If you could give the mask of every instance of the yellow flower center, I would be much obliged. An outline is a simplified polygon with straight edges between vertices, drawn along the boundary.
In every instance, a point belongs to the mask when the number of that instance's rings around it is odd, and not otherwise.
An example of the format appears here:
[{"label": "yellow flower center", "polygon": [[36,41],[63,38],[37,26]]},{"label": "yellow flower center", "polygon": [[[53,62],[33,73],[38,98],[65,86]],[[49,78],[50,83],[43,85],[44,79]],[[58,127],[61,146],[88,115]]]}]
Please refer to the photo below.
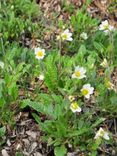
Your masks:
[{"label": "yellow flower center", "polygon": [[38,57],[42,57],[43,56],[43,52],[42,51],[38,51],[37,54]]},{"label": "yellow flower center", "polygon": [[109,25],[104,25],[104,29],[108,29],[109,27]]},{"label": "yellow flower center", "polygon": [[111,88],[111,83],[109,82],[106,83],[107,88]]},{"label": "yellow flower center", "polygon": [[63,34],[62,37],[63,40],[66,40],[68,38],[67,34]]},{"label": "yellow flower center", "polygon": [[76,103],[72,103],[71,106],[73,109],[77,109],[78,108],[78,104]]},{"label": "yellow flower center", "polygon": [[83,88],[82,93],[84,96],[88,94],[89,92],[89,90],[88,89],[84,89]]},{"label": "yellow flower center", "polygon": [[101,137],[102,136],[104,135],[104,131],[102,129],[100,132]]},{"label": "yellow flower center", "polygon": [[69,99],[71,102],[74,101],[75,97],[73,96],[69,96]]},{"label": "yellow flower center", "polygon": [[76,71],[75,73],[76,77],[80,77],[81,75],[80,71]]}]

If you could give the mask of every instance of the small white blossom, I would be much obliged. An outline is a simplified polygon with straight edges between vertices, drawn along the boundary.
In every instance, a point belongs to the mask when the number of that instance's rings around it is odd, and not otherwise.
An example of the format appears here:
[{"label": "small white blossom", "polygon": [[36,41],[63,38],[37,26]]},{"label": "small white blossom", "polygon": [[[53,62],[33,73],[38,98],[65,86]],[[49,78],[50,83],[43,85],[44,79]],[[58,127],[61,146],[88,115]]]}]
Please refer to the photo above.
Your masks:
[{"label": "small white blossom", "polygon": [[106,19],[105,21],[101,21],[103,22],[99,25],[99,30],[102,30],[107,34],[115,29],[114,26],[110,25],[108,21]]},{"label": "small white blossom", "polygon": [[100,127],[100,128],[97,132],[94,138],[95,140],[96,138],[96,140],[100,138],[104,138],[105,140],[109,140],[110,138],[109,137],[109,133],[103,130],[104,129]]},{"label": "small white blossom", "polygon": [[11,5],[11,9],[13,10],[14,9],[14,5]]},{"label": "small white blossom", "polygon": [[75,97],[71,95],[67,98],[71,101],[71,102],[75,100]]},{"label": "small white blossom", "polygon": [[58,37],[57,35],[57,40],[61,40],[60,39],[63,41],[66,41],[64,40],[68,41],[72,41],[73,40],[72,35],[72,33],[68,30],[70,29],[68,29],[64,30]]},{"label": "small white blossom", "polygon": [[100,65],[105,68],[109,67],[108,66],[108,63],[106,59],[106,57]]},{"label": "small white blossom", "polygon": [[83,96],[85,96],[85,98],[89,99],[91,94],[93,94],[94,89],[93,86],[92,88],[90,84],[87,84],[83,85],[83,86],[81,90]]},{"label": "small white blossom", "polygon": [[81,112],[81,108],[79,106],[76,102],[72,102],[74,103],[71,103],[70,108],[74,114],[76,112]]},{"label": "small white blossom", "polygon": [[38,47],[39,48],[35,48],[35,54],[37,59],[39,60],[43,59],[46,54],[45,53],[45,49],[42,49]]},{"label": "small white blossom", "polygon": [[86,77],[85,72],[86,74],[86,69],[85,69],[82,67],[77,66],[75,69],[75,71],[72,75],[72,78],[82,79]]},{"label": "small white blossom", "polygon": [[1,60],[0,62],[0,66],[3,70],[4,66],[4,64]]},{"label": "small white blossom", "polygon": [[38,78],[39,78],[39,80],[43,81],[44,79],[44,75],[42,74],[40,74]]},{"label": "small white blossom", "polygon": [[87,33],[84,32],[80,34],[80,37],[85,40],[88,38]]}]

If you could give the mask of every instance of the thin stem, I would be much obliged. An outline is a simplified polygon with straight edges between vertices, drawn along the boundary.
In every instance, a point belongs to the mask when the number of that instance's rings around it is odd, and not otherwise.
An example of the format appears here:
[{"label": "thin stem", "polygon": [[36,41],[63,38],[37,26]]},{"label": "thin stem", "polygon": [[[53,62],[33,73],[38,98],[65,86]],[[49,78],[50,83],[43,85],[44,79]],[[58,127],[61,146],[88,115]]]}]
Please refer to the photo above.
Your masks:
[{"label": "thin stem", "polygon": [[62,45],[62,41],[60,37],[58,48],[59,46],[59,51],[58,55],[59,59],[58,68],[59,74],[61,70],[61,57]]},{"label": "thin stem", "polygon": [[113,36],[112,32],[109,32],[109,40],[110,44],[109,42],[110,46],[109,53],[108,55],[109,59],[109,63],[110,65],[108,67],[108,74],[107,74],[110,81],[111,81],[111,75],[112,71],[111,68],[113,64],[114,60],[114,45]]},{"label": "thin stem", "polygon": [[109,57],[110,61],[110,65],[112,65],[114,60],[113,61],[114,57],[114,44],[113,35],[110,31],[109,36],[109,38],[111,47],[109,53],[110,51]]},{"label": "thin stem", "polygon": [[3,55],[5,55],[5,51],[3,41],[2,37],[0,38],[1,44]]},{"label": "thin stem", "polygon": [[62,42],[60,37],[59,44],[59,54],[61,57],[62,46]]},{"label": "thin stem", "polygon": [[42,61],[43,60],[40,60],[40,63],[41,71],[45,72],[43,71],[45,71],[44,64]]}]

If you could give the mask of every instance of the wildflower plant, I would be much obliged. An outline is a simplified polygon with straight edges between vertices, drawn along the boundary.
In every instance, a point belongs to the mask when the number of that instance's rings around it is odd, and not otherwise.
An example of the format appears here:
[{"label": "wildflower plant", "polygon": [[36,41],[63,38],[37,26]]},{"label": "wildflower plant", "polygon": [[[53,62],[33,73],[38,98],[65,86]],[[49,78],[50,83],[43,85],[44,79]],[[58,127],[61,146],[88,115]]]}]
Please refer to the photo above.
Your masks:
[{"label": "wildflower plant", "polygon": [[90,84],[87,84],[83,85],[83,86],[81,90],[82,95],[86,98],[89,99],[91,94],[93,94],[94,89],[93,86],[92,88]]},{"label": "wildflower plant", "polygon": [[44,79],[44,75],[42,74],[40,74],[38,78],[39,78],[39,80],[43,81]]},{"label": "wildflower plant", "polygon": [[85,69],[82,67],[77,66],[75,69],[75,71],[72,75],[72,78],[82,79],[86,77],[85,72],[86,74],[86,69]]},{"label": "wildflower plant", "polygon": [[104,130],[102,130],[104,129],[100,127],[100,128],[97,132],[94,138],[94,139],[98,139],[102,138],[106,140],[107,140],[111,139],[109,137],[109,133]]},{"label": "wildflower plant", "polygon": [[79,106],[76,102],[72,102],[70,106],[70,108],[74,114],[76,112],[81,112],[81,108]]},{"label": "wildflower plant", "polygon": [[39,60],[43,59],[46,54],[45,53],[45,49],[42,49],[38,47],[39,48],[35,48],[35,54],[37,59]]},{"label": "wildflower plant", "polygon": [[80,37],[85,40],[89,37],[88,36],[87,33],[84,32],[80,34]]},{"label": "wildflower plant", "polygon": [[64,30],[61,34],[57,36],[57,40],[68,41],[72,41],[73,40],[72,35],[72,33],[68,30],[70,29],[65,29],[67,30]]},{"label": "wildflower plant", "polygon": [[[25,14],[21,16],[22,25],[21,32],[17,31],[14,27],[18,24],[10,26],[8,21],[6,21],[9,30],[13,33],[12,27],[15,31],[16,30],[14,35],[9,32],[0,36],[0,53],[1,51],[0,60],[0,122],[1,120],[0,129],[6,125],[12,122],[15,111],[11,111],[15,108],[19,111],[30,107],[31,109],[32,116],[39,125],[40,130],[43,131],[43,135],[42,140],[46,142],[48,146],[51,146],[54,151],[55,156],[65,156],[70,149],[71,151],[77,149],[87,155],[99,155],[99,150],[106,144],[111,147],[115,144],[114,139],[110,137],[113,132],[110,127],[107,132],[104,128],[98,128],[108,126],[108,121],[114,121],[112,126],[115,122],[117,107],[117,95],[113,77],[117,61],[113,58],[117,58],[117,44],[116,46],[117,38],[116,29],[111,26],[108,21],[104,21],[99,26],[99,20],[93,18],[88,14],[81,10],[77,11],[75,15],[71,15],[70,19],[66,25],[63,23],[60,28],[61,32],[54,38],[54,43],[50,41],[49,42],[51,46],[49,48],[41,44],[44,42],[36,43],[37,40],[35,34],[46,32],[46,28],[42,30],[43,26],[37,27],[34,22],[31,26],[31,21],[29,21],[31,27],[30,34],[33,39],[35,49],[25,46],[25,48],[18,42],[21,34],[20,33],[28,29],[28,21],[26,21],[27,25],[24,26],[24,18],[29,16],[33,21],[35,20],[30,15],[35,13],[27,8],[23,7],[23,2],[21,12]],[[1,23],[1,32],[6,32],[4,27],[5,21]],[[11,9],[19,8],[20,1],[18,1]],[[11,37],[17,39],[17,43],[11,43]],[[32,5],[29,5],[29,7],[33,6],[35,8],[36,3]],[[11,21],[15,19],[16,24],[17,22],[15,16]],[[12,2],[8,2],[11,8]],[[59,42],[61,42],[61,46],[57,46]],[[6,40],[8,40],[10,44],[6,43]],[[13,11],[15,15],[17,11]],[[66,28],[62,28],[64,24]],[[104,35],[104,33],[108,33],[108,35]],[[9,12],[11,11],[7,8]]]},{"label": "wildflower plant", "polygon": [[107,33],[114,31],[114,26],[110,25],[108,21],[106,19],[105,21],[101,21],[103,22],[99,25],[99,30],[105,31],[104,32],[105,34],[109,34]]}]

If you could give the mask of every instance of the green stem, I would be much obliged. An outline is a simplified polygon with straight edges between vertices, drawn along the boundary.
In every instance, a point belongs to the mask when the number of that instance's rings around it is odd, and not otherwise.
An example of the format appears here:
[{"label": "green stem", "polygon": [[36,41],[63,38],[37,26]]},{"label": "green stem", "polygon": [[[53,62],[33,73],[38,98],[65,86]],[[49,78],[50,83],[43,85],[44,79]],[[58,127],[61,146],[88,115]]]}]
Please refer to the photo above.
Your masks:
[{"label": "green stem", "polygon": [[40,60],[40,63],[41,71],[45,72],[43,71],[45,71],[44,64],[42,61],[43,60]]},{"label": "green stem", "polygon": [[2,37],[0,38],[1,44],[3,55],[5,55],[5,51],[3,41]]},{"label": "green stem", "polygon": [[110,65],[113,65],[114,59],[114,46],[113,35],[110,31],[109,36],[110,44],[111,46],[109,51],[110,53],[109,52]]}]

